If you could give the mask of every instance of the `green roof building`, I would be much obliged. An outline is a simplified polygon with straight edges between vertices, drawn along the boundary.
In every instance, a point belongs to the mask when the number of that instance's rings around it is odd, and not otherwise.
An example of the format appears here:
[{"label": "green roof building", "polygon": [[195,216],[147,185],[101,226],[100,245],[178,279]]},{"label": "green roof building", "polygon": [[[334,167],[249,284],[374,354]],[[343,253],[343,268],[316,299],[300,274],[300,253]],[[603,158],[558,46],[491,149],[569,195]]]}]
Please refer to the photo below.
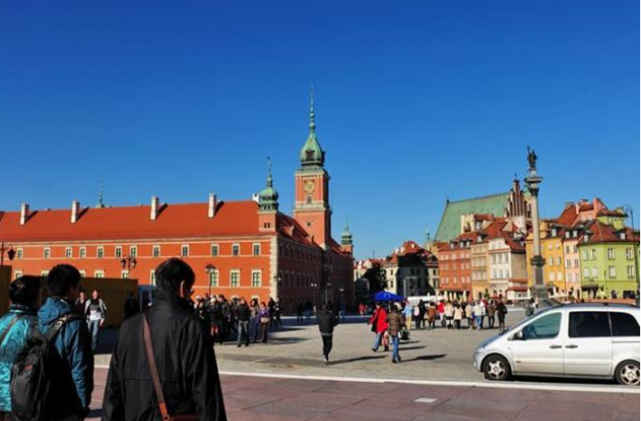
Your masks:
[{"label": "green roof building", "polygon": [[456,201],[451,201],[447,200],[445,208],[435,237],[435,241],[440,242],[448,242],[456,238],[462,231],[462,216],[473,214],[479,215],[486,214],[491,214],[498,217],[504,217],[510,193],[506,192],[482,197]]}]

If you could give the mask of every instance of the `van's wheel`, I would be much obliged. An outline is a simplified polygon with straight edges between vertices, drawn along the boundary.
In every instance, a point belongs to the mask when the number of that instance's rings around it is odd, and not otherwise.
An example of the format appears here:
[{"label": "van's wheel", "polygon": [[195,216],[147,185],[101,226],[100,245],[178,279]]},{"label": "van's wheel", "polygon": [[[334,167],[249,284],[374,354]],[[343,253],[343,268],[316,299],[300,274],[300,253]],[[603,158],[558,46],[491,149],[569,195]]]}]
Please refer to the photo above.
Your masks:
[{"label": "van's wheel", "polygon": [[640,371],[639,362],[631,360],[626,360],[618,365],[615,372],[615,378],[618,383],[622,385],[631,386],[638,386],[640,383]]},{"label": "van's wheel", "polygon": [[508,362],[503,356],[497,355],[490,355],[484,360],[483,365],[483,371],[484,375],[487,380],[496,381],[501,381],[509,379],[511,375],[511,370]]}]

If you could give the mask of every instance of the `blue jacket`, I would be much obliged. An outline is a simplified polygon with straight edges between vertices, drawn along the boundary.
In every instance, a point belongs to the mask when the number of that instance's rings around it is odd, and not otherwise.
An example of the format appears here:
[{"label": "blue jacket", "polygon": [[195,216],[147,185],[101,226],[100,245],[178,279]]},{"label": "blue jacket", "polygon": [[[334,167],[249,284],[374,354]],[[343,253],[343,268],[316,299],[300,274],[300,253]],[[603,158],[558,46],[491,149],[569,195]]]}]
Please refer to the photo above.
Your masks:
[{"label": "blue jacket", "polygon": [[[68,362],[71,371],[77,394],[84,408],[88,408],[90,403],[93,390],[93,376],[94,358],[91,349],[91,337],[85,320],[78,319],[67,323],[56,336],[53,342],[60,355]],[[49,297],[38,312],[38,326],[41,333],[46,334],[51,323],[61,316],[75,311],[75,306],[61,298]]]},{"label": "blue jacket", "polygon": [[11,400],[10,391],[11,371],[16,355],[21,351],[24,346],[31,327],[35,327],[37,319],[35,311],[32,311],[24,306],[12,305],[8,314],[4,315],[0,320],[0,336],[4,333],[7,327],[15,317],[21,316],[19,320],[12,326],[9,332],[0,346],[0,412],[11,412]]}]

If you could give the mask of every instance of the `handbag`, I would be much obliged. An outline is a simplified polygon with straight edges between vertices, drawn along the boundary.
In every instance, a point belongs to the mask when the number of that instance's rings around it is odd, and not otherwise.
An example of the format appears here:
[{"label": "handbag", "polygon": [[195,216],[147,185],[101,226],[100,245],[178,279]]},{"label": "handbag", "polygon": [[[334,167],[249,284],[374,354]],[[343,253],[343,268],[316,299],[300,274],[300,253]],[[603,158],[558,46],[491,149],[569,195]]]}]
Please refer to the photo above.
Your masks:
[{"label": "handbag", "polygon": [[149,323],[146,314],[143,318],[143,335],[145,350],[158,404],[158,407],[163,421],[198,421],[198,416],[195,414],[189,414],[170,416],[167,408],[161,383],[154,356]]},{"label": "handbag", "polygon": [[260,317],[260,323],[266,324],[270,322],[270,318],[268,317],[262,316],[264,317]]}]

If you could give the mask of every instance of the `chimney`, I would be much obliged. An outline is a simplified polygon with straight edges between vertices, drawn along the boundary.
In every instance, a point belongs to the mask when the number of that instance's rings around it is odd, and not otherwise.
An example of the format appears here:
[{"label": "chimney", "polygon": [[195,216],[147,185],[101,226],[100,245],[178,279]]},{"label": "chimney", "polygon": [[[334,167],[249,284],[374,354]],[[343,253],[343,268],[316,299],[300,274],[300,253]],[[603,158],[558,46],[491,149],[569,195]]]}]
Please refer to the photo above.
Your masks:
[{"label": "chimney", "polygon": [[158,197],[156,196],[152,196],[151,201],[151,205],[150,218],[153,222],[157,219],[159,211],[160,206],[160,202]]},{"label": "chimney", "polygon": [[29,204],[25,203],[22,203],[21,207],[20,224],[21,225],[25,225],[27,220],[29,217]]},{"label": "chimney", "polygon": [[217,197],[214,193],[210,193],[209,195],[208,206],[208,218],[210,219],[214,217],[216,212],[216,208],[218,203]]},{"label": "chimney", "polygon": [[80,205],[79,201],[75,200],[73,202],[72,200],[71,215],[71,223],[74,224],[77,222],[80,212]]}]

